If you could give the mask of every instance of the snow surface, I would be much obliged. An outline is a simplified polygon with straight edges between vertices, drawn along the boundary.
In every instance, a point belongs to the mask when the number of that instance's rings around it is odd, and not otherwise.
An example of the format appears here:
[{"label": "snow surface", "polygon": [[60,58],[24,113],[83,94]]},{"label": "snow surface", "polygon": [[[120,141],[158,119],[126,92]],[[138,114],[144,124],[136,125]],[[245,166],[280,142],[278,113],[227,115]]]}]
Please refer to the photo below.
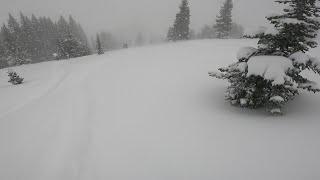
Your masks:
[{"label": "snow surface", "polygon": [[[278,103],[286,101],[282,98],[284,97],[278,96],[274,96],[270,98],[270,101],[274,102],[278,102]],[[280,112],[281,112],[281,111],[280,110]]]},{"label": "snow surface", "polygon": [[[320,133],[320,95],[303,94],[287,107],[285,116],[273,117],[263,111],[254,111],[233,107],[225,101],[223,96],[228,83],[208,77],[207,72],[226,66],[236,60],[236,51],[243,46],[254,46],[255,40],[205,40],[129,49],[111,52],[101,56],[94,55],[67,61],[57,61],[23,66],[15,68],[25,77],[26,83],[20,86],[9,85],[5,70],[1,70],[0,79],[0,180],[165,180],[268,180],[272,179],[291,180],[312,180],[320,178],[320,143],[319,139]],[[309,74],[318,82],[316,76]]]},{"label": "snow surface", "polygon": [[237,58],[239,61],[248,60],[253,54],[257,52],[257,49],[253,47],[244,47],[240,48],[237,54]]},{"label": "snow surface", "polygon": [[286,75],[289,69],[294,69],[293,65],[291,60],[285,57],[279,56],[254,56],[249,59],[248,64],[248,71],[247,75],[248,77],[252,75],[259,76],[263,77],[264,79],[272,81],[273,85],[278,85],[283,84],[288,80],[290,80],[290,77]]},{"label": "snow surface", "polygon": [[289,59],[290,59],[296,64],[301,64],[305,65],[310,61],[311,57],[308,55],[300,51],[295,53],[291,55],[290,55]]},{"label": "snow surface", "polygon": [[234,68],[241,72],[245,72],[246,71],[248,66],[246,62],[240,62],[236,64]]}]

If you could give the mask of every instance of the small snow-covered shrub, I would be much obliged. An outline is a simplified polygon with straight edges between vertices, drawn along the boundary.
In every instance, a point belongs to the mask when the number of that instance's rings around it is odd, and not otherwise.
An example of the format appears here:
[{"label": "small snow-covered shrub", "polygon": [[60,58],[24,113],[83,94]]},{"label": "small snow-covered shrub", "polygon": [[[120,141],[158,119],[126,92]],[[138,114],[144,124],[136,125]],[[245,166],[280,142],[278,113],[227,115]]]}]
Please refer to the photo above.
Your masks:
[{"label": "small snow-covered shrub", "polygon": [[8,74],[9,78],[10,78],[8,82],[14,85],[22,84],[24,79],[20,77],[17,73],[13,71],[9,71]]},{"label": "small snow-covered shrub", "polygon": [[243,107],[256,109],[255,108],[265,107],[270,113],[277,114],[281,114],[282,112],[281,107],[291,100],[297,95],[299,94],[299,89],[303,89],[314,92],[320,92],[320,89],[315,85],[317,84],[301,76],[300,73],[304,70],[309,69],[319,74],[320,72],[320,61],[301,52],[294,53],[289,58],[282,56],[269,56],[259,55],[258,50],[254,51],[254,48],[242,48],[238,54],[238,62],[235,63],[225,68],[220,68],[218,72],[214,72],[210,73],[210,76],[220,79],[226,79],[229,81],[230,85],[227,90],[226,97],[233,105],[238,105]]}]

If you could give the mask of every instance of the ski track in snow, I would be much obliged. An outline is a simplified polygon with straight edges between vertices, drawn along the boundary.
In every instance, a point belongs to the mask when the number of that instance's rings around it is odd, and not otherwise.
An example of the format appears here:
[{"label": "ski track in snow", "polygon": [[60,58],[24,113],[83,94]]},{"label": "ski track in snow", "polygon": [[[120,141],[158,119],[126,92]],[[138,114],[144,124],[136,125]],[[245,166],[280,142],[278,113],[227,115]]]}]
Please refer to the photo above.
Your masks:
[{"label": "ski track in snow", "polygon": [[[232,107],[224,101],[224,93],[227,83],[209,77],[207,73],[236,60],[236,52],[240,47],[254,45],[255,40],[204,40],[160,45],[109,52],[102,56],[96,55],[58,62],[51,62],[19,67],[24,73],[24,77],[32,81],[20,87],[4,86],[7,80],[0,76],[0,98],[4,100],[0,104],[0,179],[31,180],[176,180],[222,179],[229,180],[284,179],[297,180],[319,179],[320,159],[318,155],[320,144],[318,140],[320,124],[319,119],[319,95],[303,95],[287,106],[287,115],[282,117],[272,117],[261,111],[253,111]],[[9,99],[14,93],[18,93],[19,98]]]}]

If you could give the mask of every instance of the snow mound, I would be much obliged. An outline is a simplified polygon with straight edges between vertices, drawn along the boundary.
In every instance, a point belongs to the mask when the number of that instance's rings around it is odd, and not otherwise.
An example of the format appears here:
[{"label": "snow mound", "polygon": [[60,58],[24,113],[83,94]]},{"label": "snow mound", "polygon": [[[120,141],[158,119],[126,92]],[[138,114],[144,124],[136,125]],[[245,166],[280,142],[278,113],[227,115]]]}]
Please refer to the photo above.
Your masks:
[{"label": "snow mound", "polygon": [[241,63],[237,63],[236,69],[241,72],[245,72],[247,70],[248,66],[246,62],[239,62]]},{"label": "snow mound", "polygon": [[302,69],[309,68],[309,67],[314,71],[318,73],[320,73],[320,60],[318,58],[312,57],[300,51],[295,53],[288,57],[293,61],[293,64],[297,66],[302,67]]},{"label": "snow mound", "polygon": [[248,66],[246,62],[240,62],[233,64],[230,66],[229,67],[231,71],[235,71],[244,72],[246,71]]},{"label": "snow mound", "polygon": [[240,61],[247,61],[253,54],[257,52],[257,49],[252,47],[244,47],[240,48],[237,54],[237,59]]},{"label": "snow mound", "polygon": [[287,70],[294,69],[294,68],[291,60],[285,57],[279,56],[255,56],[251,58],[250,58],[248,62],[248,72],[247,77],[254,75],[255,76],[260,76],[267,80],[271,80],[273,85],[279,85],[283,84],[288,80],[291,78],[286,75]]},{"label": "snow mound", "polygon": [[240,99],[240,105],[243,106],[247,105],[248,101],[249,100],[245,98],[241,98],[243,99]]},{"label": "snow mound", "polygon": [[270,101],[278,103],[284,102],[285,101],[283,97],[279,96],[274,96],[270,98]]},{"label": "snow mound", "polygon": [[289,55],[289,59],[291,59],[294,63],[295,64],[301,64],[306,65],[311,59],[312,58],[308,55],[300,51],[298,52],[297,52],[293,54],[290,57]]},{"label": "snow mound", "polygon": [[281,114],[281,112],[282,112],[280,108],[274,108],[276,109],[272,109],[270,112],[273,114]]},{"label": "snow mound", "polygon": [[[315,90],[320,88],[317,82],[309,81],[308,82],[302,83],[298,85],[299,88],[306,89]],[[316,90],[315,92],[317,92]]]}]

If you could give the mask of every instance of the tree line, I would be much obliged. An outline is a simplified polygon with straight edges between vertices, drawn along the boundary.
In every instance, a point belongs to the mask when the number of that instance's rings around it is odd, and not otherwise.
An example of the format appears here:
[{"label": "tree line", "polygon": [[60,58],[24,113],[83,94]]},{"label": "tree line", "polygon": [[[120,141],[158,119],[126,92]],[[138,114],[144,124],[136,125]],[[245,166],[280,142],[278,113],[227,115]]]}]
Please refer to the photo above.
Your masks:
[{"label": "tree line", "polygon": [[30,17],[26,16],[22,13],[20,13],[20,19],[18,20],[10,14],[7,23],[2,25],[0,33],[0,68],[28,63],[33,63],[57,59],[64,59],[88,55],[91,53],[86,35],[81,25],[70,15],[67,21],[62,15],[56,23],[47,17],[37,17],[33,15]]},{"label": "tree line", "polygon": [[232,0],[225,0],[224,4],[220,9],[219,14],[216,19],[216,23],[212,26],[206,25],[202,28],[200,33],[196,34],[193,30],[190,29],[190,19],[191,15],[188,0],[183,0],[179,8],[180,9],[176,16],[173,26],[169,27],[167,35],[167,41],[175,41],[192,39],[196,39],[219,38],[221,39],[226,38],[241,38],[244,33],[244,29],[241,25],[237,24],[232,21],[232,16],[233,4]]}]

